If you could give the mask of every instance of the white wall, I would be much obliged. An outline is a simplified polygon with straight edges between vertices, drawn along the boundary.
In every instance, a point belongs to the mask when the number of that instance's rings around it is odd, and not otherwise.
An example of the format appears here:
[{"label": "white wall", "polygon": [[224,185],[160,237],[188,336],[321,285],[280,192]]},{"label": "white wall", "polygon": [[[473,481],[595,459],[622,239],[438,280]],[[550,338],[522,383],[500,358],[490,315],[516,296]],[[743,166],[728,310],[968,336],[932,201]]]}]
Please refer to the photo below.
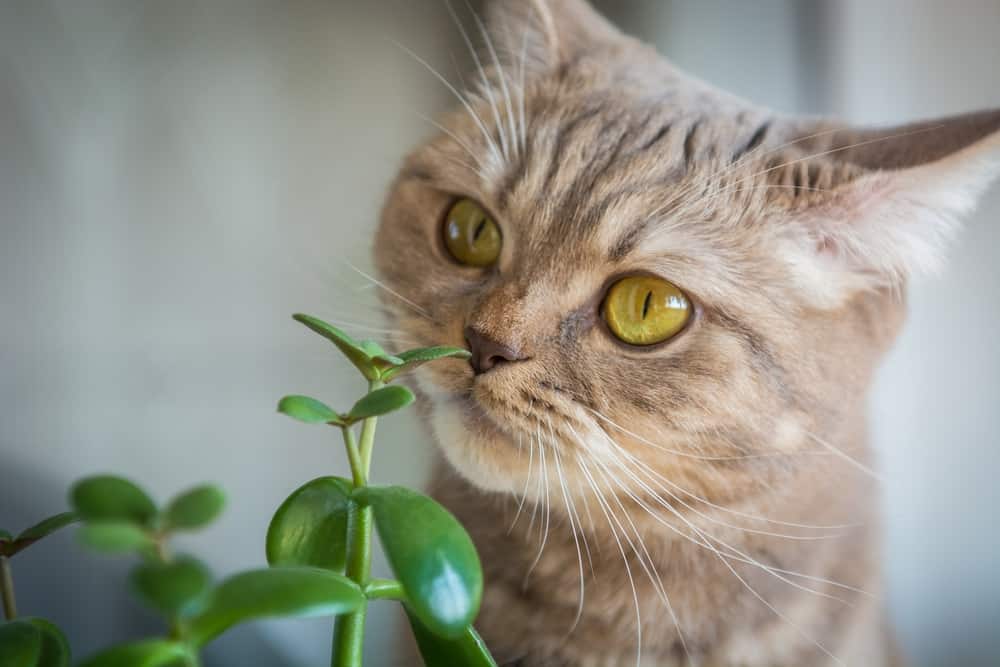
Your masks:
[{"label": "white wall", "polygon": [[[346,472],[336,437],[275,416],[273,403],[281,393],[303,391],[346,404],[351,397],[340,379],[349,372],[319,340],[287,319],[295,309],[376,325],[371,290],[337,256],[365,267],[370,228],[400,156],[426,129],[415,113],[432,113],[449,105],[445,90],[386,38],[411,47],[449,75],[455,71],[447,50],[462,51],[441,3],[230,0],[138,3],[121,0],[0,2],[0,503],[0,524],[10,528],[62,507],[64,487],[79,475],[111,468],[148,484],[161,498],[189,482],[214,479],[228,488],[233,504],[218,528],[190,544],[221,574],[263,563],[262,538],[270,513],[295,485],[320,474]],[[902,633],[922,665],[984,665],[1000,613],[1000,577],[991,571],[998,547],[996,525],[1000,378],[997,190],[960,238],[946,276],[914,287],[911,324],[880,377],[873,424],[887,479],[891,599]],[[607,1],[604,7],[692,72],[752,99],[787,111],[830,111],[858,121],[889,121],[1000,104],[999,4],[987,1],[952,4],[898,0],[803,3],[792,0]],[[17,564],[23,607],[67,624],[84,653],[111,634],[157,627],[127,600],[99,603],[120,581],[125,564],[106,565],[71,548],[68,536],[60,536]],[[288,622],[251,629],[225,639],[215,653],[218,664],[323,664],[330,643],[325,622]],[[410,417],[387,419],[375,471],[381,479],[419,485],[428,445]],[[392,664],[390,643],[371,636],[371,665]]]},{"label": "white wall", "polygon": [[[995,514],[1000,502],[996,480],[1000,467],[1000,276],[1000,188],[994,187],[961,234],[943,276],[916,282],[910,292],[911,314],[909,325],[881,373],[873,401],[873,430],[882,455],[889,534],[887,555],[891,601],[902,634],[913,654],[925,665],[994,665],[1000,652],[1000,577],[996,570],[1000,541]],[[834,111],[858,122],[885,123],[1000,106],[1000,3],[987,0],[947,3],[930,0],[895,0],[877,3],[849,0],[838,4],[832,62]]]}]

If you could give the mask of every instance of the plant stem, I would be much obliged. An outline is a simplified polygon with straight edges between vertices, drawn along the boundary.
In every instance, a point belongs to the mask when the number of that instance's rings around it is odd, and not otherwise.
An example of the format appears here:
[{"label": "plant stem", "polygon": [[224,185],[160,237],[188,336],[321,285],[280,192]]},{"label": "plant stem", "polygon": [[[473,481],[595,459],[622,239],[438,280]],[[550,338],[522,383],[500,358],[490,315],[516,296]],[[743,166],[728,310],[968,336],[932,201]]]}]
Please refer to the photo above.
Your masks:
[{"label": "plant stem", "polygon": [[360,456],[353,432],[350,427],[342,427],[342,433],[352,473],[353,483],[356,488],[361,488],[367,485],[367,475]]},{"label": "plant stem", "polygon": [[[364,631],[367,609],[367,600],[356,611],[348,615],[338,616],[335,622],[331,663],[333,667],[362,667]],[[360,507],[353,515],[351,521],[351,538],[348,546],[346,575],[364,589],[368,586],[371,567],[371,546],[373,517],[371,507]],[[361,433],[361,448],[359,452],[352,429],[346,427],[342,429],[355,488],[366,487],[374,439],[375,427],[377,419],[373,417],[364,420]],[[383,385],[380,381],[371,381],[368,390],[373,391]]]},{"label": "plant stem", "polygon": [[0,556],[0,594],[2,594],[3,607],[6,620],[12,620],[17,617],[16,601],[12,573],[8,557],[4,556]]},{"label": "plant stem", "polygon": [[387,579],[372,579],[368,584],[364,590],[366,597],[370,600],[386,599],[397,600],[402,600],[404,597],[402,586],[399,581]]},{"label": "plant stem", "polygon": [[[335,625],[332,666],[337,667],[361,667],[362,661],[364,630],[367,607],[367,601],[363,601],[358,610],[348,615],[338,616]],[[364,588],[367,584],[370,575],[372,512],[371,506],[358,509],[352,518],[352,537],[349,547],[346,575]]]},{"label": "plant stem", "polygon": [[[360,455],[365,477],[367,478],[369,474],[374,444],[374,440],[377,418],[371,417],[363,421],[360,440]],[[384,383],[380,380],[373,380],[369,382],[369,393],[370,393],[384,386]]]}]

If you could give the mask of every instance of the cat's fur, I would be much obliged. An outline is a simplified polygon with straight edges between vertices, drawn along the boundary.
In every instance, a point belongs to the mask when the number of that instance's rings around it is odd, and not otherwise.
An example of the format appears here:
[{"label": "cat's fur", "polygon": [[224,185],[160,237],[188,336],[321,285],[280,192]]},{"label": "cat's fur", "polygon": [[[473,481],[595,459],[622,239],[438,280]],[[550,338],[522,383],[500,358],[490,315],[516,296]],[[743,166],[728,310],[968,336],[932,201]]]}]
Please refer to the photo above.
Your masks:
[{"label": "cat's fur", "polygon": [[[830,122],[786,118],[723,93],[680,73],[649,48],[622,35],[580,0],[508,0],[493,3],[487,23],[494,51],[484,50],[482,84],[457,111],[442,120],[443,131],[409,155],[385,206],[376,246],[377,267],[394,296],[385,297],[395,327],[423,344],[462,344],[468,326],[528,357],[475,377],[468,363],[455,361],[426,366],[416,376],[426,419],[444,454],[433,491],[469,528],[483,560],[487,586],[477,627],[502,663],[538,666],[636,666],[640,618],[642,665],[755,666],[888,665],[893,658],[880,600],[876,485],[866,442],[865,401],[873,370],[903,324],[905,279],[937,265],[946,238],[1000,166],[1000,112],[987,112],[910,127],[861,131]],[[681,286],[698,306],[692,326],[671,342],[647,351],[617,344],[601,322],[599,304],[610,279],[635,271],[655,273]],[[486,271],[450,261],[440,241],[442,216],[457,197],[472,197],[490,211],[503,231],[504,245],[499,265]]]}]

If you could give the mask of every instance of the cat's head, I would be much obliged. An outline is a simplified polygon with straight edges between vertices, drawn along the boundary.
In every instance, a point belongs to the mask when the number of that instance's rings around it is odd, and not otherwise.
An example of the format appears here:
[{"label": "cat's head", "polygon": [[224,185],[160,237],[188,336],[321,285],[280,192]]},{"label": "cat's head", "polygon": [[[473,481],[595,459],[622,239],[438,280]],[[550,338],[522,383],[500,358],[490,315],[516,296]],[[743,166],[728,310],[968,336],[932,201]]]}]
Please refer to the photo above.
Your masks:
[{"label": "cat's head", "polygon": [[860,413],[873,368],[900,328],[906,277],[938,266],[945,241],[1000,165],[1000,111],[898,128],[859,131],[831,122],[789,118],[744,102],[680,73],[648,47],[622,35],[580,0],[510,0],[492,5],[475,85],[440,123],[438,133],[409,156],[389,195],[376,241],[376,266],[393,295],[385,297],[395,329],[423,344],[470,345],[473,363],[450,361],[422,368],[416,376],[431,426],[449,461],[481,488],[519,493],[528,485],[529,459],[560,467],[572,484],[602,484],[617,463],[687,481],[707,494],[719,475],[760,475],[759,461],[817,446],[817,438],[840,440],[842,425]]}]

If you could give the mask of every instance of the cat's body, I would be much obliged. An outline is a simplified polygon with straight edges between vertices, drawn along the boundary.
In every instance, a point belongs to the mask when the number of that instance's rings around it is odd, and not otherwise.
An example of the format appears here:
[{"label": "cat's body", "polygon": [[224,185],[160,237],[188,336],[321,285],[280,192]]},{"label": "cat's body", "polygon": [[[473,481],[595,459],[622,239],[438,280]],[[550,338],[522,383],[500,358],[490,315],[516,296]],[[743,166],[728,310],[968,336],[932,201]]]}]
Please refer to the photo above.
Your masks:
[{"label": "cat's body", "polygon": [[[832,123],[791,120],[750,105],[680,74],[649,49],[619,34],[579,0],[515,0],[493,3],[483,88],[443,123],[443,132],[409,157],[385,207],[376,255],[394,325],[420,343],[470,344],[474,359],[424,368],[416,377],[427,421],[444,454],[434,485],[434,494],[462,520],[477,543],[487,578],[479,629],[501,662],[529,666],[759,667],[894,664],[880,596],[877,483],[866,442],[865,401],[872,374],[903,323],[905,277],[933,265],[953,223],[997,169],[1000,113],[991,112],[896,130],[856,131]],[[611,287],[629,276],[646,276],[678,286],[691,301],[689,321],[666,341],[642,347],[617,340],[605,310]],[[456,201],[473,201],[495,224],[503,244],[489,264],[461,262],[442,240],[442,224]]]}]

